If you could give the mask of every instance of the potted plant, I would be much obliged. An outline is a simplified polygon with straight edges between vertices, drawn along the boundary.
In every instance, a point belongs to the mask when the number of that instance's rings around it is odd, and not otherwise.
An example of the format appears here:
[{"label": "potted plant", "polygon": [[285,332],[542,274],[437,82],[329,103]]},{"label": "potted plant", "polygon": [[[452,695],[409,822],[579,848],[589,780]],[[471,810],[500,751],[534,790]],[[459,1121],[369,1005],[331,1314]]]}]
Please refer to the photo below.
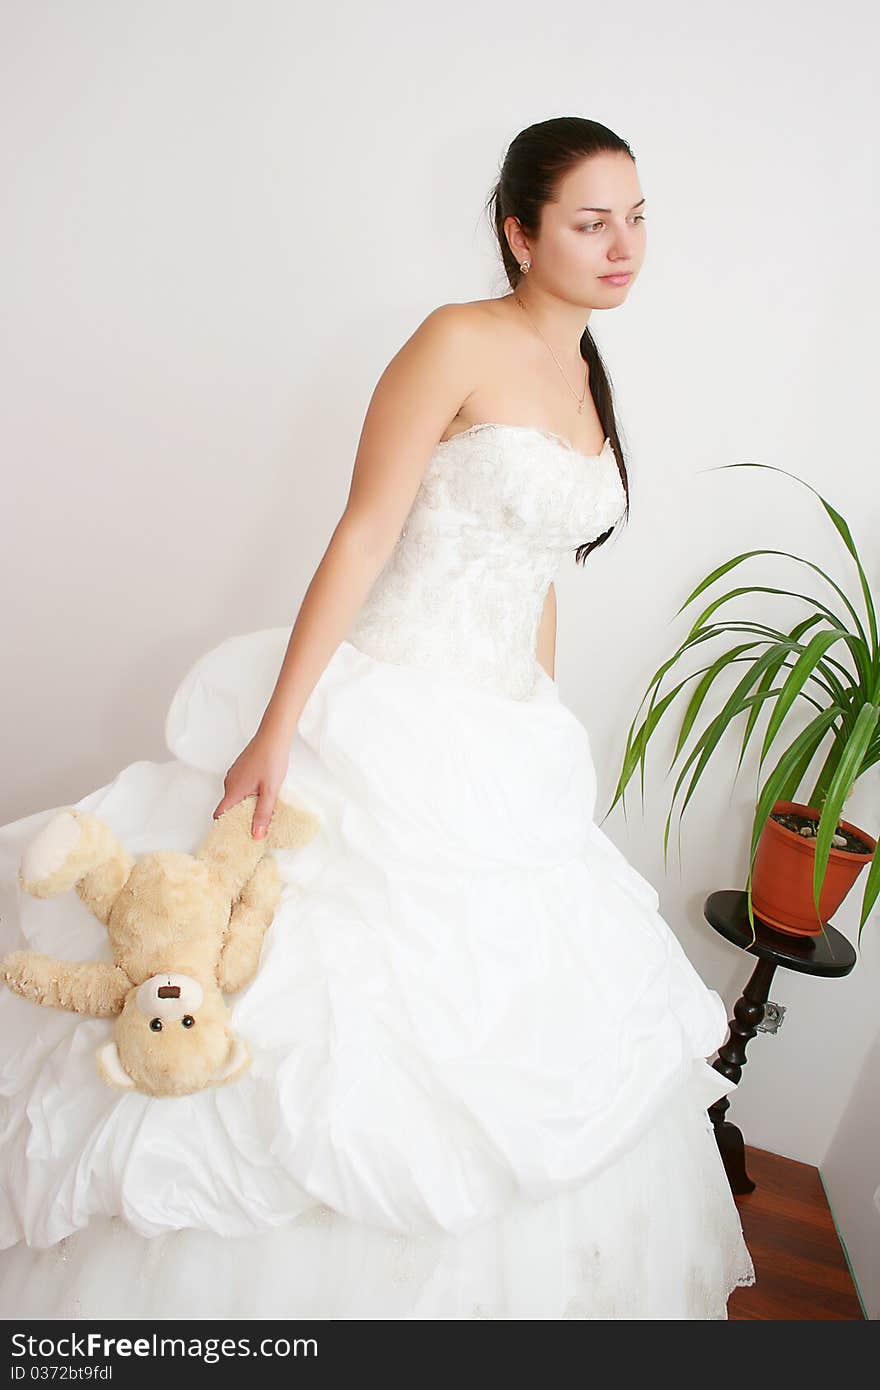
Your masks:
[{"label": "potted plant", "polygon": [[[703,609],[674,655],[654,673],[629,730],[621,773],[609,813],[623,793],[638,765],[644,809],[644,769],[647,744],[667,708],[687,682],[700,676],[685,709],[670,770],[675,765],[715,679],[737,662],[748,662],[747,671],[699,737],[678,776],[664,833],[664,865],[675,799],[690,767],[696,762],[679,815],[679,847],[681,817],[703,771],[729,725],[741,714],[746,715],[734,783],[760,714],[766,706],[770,712],[759,757],[758,776],[797,699],[803,699],[817,711],[785,747],[756,798],[746,891],[753,942],[755,913],[774,928],[800,935],[817,935],[842,902],[866,863],[870,863],[861,908],[858,937],[880,890],[880,862],[874,837],[840,816],[858,778],[880,760],[880,660],[876,606],[847,522],[812,486],[787,471],[763,463],[739,462],[721,466],[771,468],[811,488],[839,533],[857,569],[868,630],[843,588],[813,562],[784,550],[760,549],[740,553],[713,570],[684,601],[679,613],[737,566],[756,555],[785,555],[815,571],[837,595],[845,611],[844,617],[814,595],[765,585],[744,586],[724,592]],[[757,622],[709,621],[727,601],[747,593],[786,595],[803,600],[810,611],[787,633]],[[727,631],[757,634],[752,640],[734,645],[659,698],[662,679],[684,653]],[[805,802],[794,800],[813,759],[824,743],[824,758]],[[649,696],[648,712],[637,730],[635,721]],[[831,655],[834,647],[847,662]]]}]

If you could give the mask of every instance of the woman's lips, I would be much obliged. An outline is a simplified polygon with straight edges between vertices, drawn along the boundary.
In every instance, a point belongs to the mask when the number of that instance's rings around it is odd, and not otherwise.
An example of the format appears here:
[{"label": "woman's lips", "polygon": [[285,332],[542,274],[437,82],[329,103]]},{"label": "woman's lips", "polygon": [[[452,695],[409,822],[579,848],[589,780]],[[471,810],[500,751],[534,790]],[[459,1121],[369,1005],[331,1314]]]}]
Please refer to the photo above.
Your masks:
[{"label": "woman's lips", "polygon": [[621,275],[610,275],[599,277],[604,279],[609,283],[616,285],[623,285],[627,283],[631,277],[632,272]]}]

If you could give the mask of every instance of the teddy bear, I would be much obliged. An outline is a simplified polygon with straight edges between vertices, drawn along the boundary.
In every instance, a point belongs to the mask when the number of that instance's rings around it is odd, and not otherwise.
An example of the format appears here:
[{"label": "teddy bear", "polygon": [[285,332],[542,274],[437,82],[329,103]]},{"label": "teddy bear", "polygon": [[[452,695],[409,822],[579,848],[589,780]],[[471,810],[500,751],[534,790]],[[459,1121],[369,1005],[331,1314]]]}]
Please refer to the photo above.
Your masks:
[{"label": "teddy bear", "polygon": [[279,867],[267,849],[295,849],[308,843],[321,827],[318,818],[307,809],[277,800],[266,835],[256,840],[251,833],[256,797],[250,795],[220,815],[195,854],[162,849],[135,862],[105,823],[91,813],[69,807],[54,815],[25,850],[17,876],[23,890],[44,899],[72,888],[107,930],[113,962],[67,962],[30,950],[13,951],[0,962],[0,974],[9,988],[37,1004],[115,1020],[112,1037],[96,1051],[98,1071],[108,1085],[160,1097],[184,1095],[233,1081],[249,1067],[252,1058],[244,1041],[233,1033],[224,994],[238,991],[254,977],[260,961],[262,942],[281,895]]}]

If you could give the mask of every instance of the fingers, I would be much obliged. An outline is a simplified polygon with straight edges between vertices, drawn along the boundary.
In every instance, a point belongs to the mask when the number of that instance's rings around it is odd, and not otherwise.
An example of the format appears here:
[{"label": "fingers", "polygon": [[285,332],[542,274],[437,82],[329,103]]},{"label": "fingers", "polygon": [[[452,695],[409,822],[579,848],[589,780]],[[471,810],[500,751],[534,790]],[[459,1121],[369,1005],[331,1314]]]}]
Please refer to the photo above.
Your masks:
[{"label": "fingers", "polygon": [[243,797],[242,793],[234,794],[227,791],[217,806],[212,814],[215,820],[226,811],[230,809],[240,801]]},{"label": "fingers", "polygon": [[259,782],[255,791],[243,792],[241,785],[234,793],[226,786],[225,793],[212,814],[216,821],[225,811],[238,804],[247,795],[256,795],[257,799],[252,824],[252,834],[254,838],[262,838],[266,833],[273,814],[278,792],[278,788],[268,783]]},{"label": "fingers", "polygon": [[255,839],[264,836],[273,813],[277,793],[271,788],[261,786],[259,792],[252,825],[252,832]]}]

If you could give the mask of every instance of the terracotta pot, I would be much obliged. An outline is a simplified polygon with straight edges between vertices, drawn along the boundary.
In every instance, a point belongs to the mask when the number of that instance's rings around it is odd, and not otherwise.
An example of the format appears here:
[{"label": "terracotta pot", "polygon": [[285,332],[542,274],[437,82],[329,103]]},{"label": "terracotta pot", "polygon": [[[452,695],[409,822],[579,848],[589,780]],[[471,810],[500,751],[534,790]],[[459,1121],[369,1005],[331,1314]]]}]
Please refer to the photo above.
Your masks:
[{"label": "terracotta pot", "polygon": [[[774,929],[797,936],[818,936],[846,897],[864,867],[872,858],[878,842],[863,829],[845,820],[839,821],[842,827],[858,836],[873,847],[869,853],[859,853],[832,847],[819,899],[821,921],[817,919],[813,896],[813,877],[815,857],[815,839],[805,837],[769,818],[759,837],[752,877],[752,901],[754,913]],[[773,806],[774,813],[796,813],[819,820],[819,809],[799,803],[779,800]]]}]

